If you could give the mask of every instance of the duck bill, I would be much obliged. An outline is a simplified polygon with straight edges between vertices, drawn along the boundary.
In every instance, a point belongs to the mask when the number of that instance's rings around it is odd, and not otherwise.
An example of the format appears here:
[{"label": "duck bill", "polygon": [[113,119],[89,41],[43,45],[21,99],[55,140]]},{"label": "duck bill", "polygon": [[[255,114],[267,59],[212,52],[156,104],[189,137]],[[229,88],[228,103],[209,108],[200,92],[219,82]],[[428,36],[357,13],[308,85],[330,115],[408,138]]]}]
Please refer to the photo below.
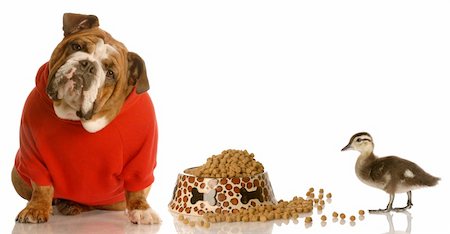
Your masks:
[{"label": "duck bill", "polygon": [[351,144],[348,144],[348,145],[341,149],[341,151],[345,151],[350,150],[352,149]]}]

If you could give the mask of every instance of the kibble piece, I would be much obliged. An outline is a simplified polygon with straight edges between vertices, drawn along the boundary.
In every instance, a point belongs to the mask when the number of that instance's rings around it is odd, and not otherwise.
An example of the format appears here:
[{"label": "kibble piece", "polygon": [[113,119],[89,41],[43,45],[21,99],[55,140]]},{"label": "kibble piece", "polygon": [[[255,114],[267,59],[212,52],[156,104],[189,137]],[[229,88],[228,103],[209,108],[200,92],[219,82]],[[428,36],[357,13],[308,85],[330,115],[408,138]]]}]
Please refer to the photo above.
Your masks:
[{"label": "kibble piece", "polygon": [[267,217],[265,215],[261,215],[259,218],[260,221],[263,222],[267,221]]},{"label": "kibble piece", "polygon": [[320,205],[318,205],[317,208],[318,211],[322,211],[323,209],[324,208]]},{"label": "kibble piece", "polygon": [[309,216],[305,218],[305,223],[312,223],[313,219],[312,221],[312,217]]},{"label": "kibble piece", "polygon": [[205,222],[203,227],[208,228],[210,228],[210,223],[209,222]]},{"label": "kibble piece", "polygon": [[319,204],[323,206],[324,204],[325,206],[325,201],[324,200],[320,200]]},{"label": "kibble piece", "polygon": [[314,188],[312,187],[310,188],[309,189],[310,192],[314,192]]},{"label": "kibble piece", "polygon": [[319,193],[318,197],[319,199],[323,199],[323,193]]},{"label": "kibble piece", "polygon": [[184,217],[181,213],[178,217],[179,222],[180,221],[183,221],[184,219]]},{"label": "kibble piece", "polygon": [[326,221],[327,219],[328,218],[324,215],[322,215],[321,218],[322,221]]},{"label": "kibble piece", "polygon": [[319,193],[323,194],[324,193],[324,189],[320,188],[322,189],[319,189]]},{"label": "kibble piece", "polygon": [[337,218],[338,217],[338,213],[337,212],[333,212],[332,215],[333,217]]},{"label": "kibble piece", "polygon": [[345,219],[346,217],[347,216],[343,213],[341,213],[340,216],[341,219]]},{"label": "kibble piece", "polygon": [[365,213],[365,211],[363,210],[359,210],[358,214],[359,212],[359,215],[364,215]]},{"label": "kibble piece", "polygon": [[184,219],[183,222],[186,226],[187,225],[189,224],[189,219]]},{"label": "kibble piece", "polygon": [[350,221],[355,221],[356,219],[357,218],[353,215],[351,216],[350,217]]},{"label": "kibble piece", "polygon": [[330,194],[329,192],[326,196],[327,198],[331,198],[332,196],[331,192]]}]

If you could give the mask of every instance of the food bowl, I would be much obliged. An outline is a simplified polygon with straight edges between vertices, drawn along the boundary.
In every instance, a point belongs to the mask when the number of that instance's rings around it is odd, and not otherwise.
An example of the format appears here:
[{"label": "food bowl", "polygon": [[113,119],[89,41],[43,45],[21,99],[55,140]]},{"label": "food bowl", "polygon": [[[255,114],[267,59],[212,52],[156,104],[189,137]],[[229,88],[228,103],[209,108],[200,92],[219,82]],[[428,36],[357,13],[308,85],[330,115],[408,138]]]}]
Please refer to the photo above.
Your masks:
[{"label": "food bowl", "polygon": [[273,191],[267,172],[265,172],[251,176],[226,178],[217,178],[199,177],[186,173],[193,168],[186,170],[178,175],[175,187],[174,187],[172,200],[169,204],[169,209],[174,212],[185,215],[201,216],[206,213],[236,213],[240,210],[267,204],[276,204],[276,200]]}]

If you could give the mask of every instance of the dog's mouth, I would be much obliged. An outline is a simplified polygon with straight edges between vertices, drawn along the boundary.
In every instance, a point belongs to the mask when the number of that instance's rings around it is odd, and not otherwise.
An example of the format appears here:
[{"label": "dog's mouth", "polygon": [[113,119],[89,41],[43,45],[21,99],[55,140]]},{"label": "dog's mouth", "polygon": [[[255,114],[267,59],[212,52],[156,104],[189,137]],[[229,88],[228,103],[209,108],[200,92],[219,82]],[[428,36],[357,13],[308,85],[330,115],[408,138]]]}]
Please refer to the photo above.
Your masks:
[{"label": "dog's mouth", "polygon": [[51,99],[58,102],[63,102],[68,105],[71,109],[75,110],[76,116],[82,120],[90,120],[94,113],[93,113],[95,101],[98,93],[98,86],[96,77],[98,72],[93,64],[91,69],[86,69],[86,65],[81,61],[74,64],[65,64],[59,68],[48,87],[47,92]]}]

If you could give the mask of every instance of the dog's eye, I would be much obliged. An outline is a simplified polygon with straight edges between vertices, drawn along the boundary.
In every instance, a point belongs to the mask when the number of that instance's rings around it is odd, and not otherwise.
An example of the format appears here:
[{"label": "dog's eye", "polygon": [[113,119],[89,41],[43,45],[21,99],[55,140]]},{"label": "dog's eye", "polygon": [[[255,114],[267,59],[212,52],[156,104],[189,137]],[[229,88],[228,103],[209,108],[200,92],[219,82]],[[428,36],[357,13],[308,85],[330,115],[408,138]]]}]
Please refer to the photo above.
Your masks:
[{"label": "dog's eye", "polygon": [[363,140],[360,138],[359,138],[355,141],[360,142]]},{"label": "dog's eye", "polygon": [[80,45],[77,43],[73,43],[71,44],[72,50],[76,51],[80,51],[82,49],[81,45]]},{"label": "dog's eye", "polygon": [[108,70],[106,74],[106,77],[110,79],[114,79],[114,72],[112,70]]}]

